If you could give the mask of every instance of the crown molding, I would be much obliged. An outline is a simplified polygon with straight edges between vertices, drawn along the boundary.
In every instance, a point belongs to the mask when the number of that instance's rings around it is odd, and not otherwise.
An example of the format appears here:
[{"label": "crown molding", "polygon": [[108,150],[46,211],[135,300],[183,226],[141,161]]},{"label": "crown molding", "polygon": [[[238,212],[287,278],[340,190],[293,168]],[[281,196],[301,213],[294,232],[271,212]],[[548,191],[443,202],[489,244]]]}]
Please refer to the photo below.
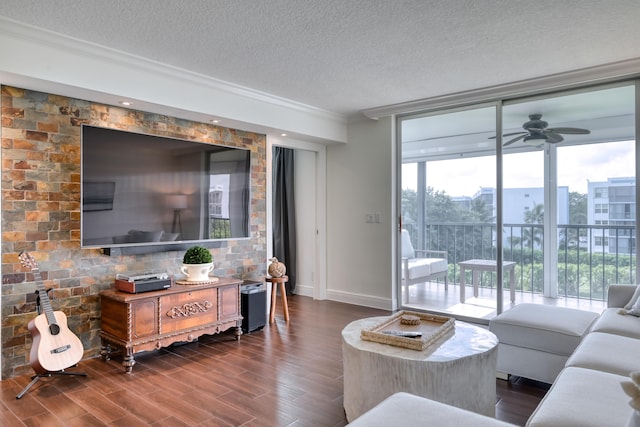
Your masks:
[{"label": "crown molding", "polygon": [[[137,98],[131,87],[126,88],[126,82],[122,82],[122,90],[112,81],[122,77],[110,75],[110,83],[82,72],[78,68],[91,66],[94,73],[109,72],[135,76],[140,85],[149,85],[160,82],[170,82],[172,92],[186,94],[180,99],[176,96],[174,105],[168,106],[190,110],[189,100],[207,95],[210,111],[202,112],[216,116],[234,118],[233,113],[229,117],[223,112],[225,108],[232,110],[231,104],[236,104],[234,112],[249,115],[248,109],[264,110],[264,121],[276,118],[279,123],[272,127],[304,135],[301,130],[295,128],[296,123],[305,123],[318,130],[328,126],[335,128],[331,135],[321,137],[331,141],[346,142],[346,116],[191,71],[93,43],[39,28],[0,16],[0,75],[25,77],[41,81],[49,81],[55,86],[61,84],[126,97],[131,97],[154,103],[152,99]],[[270,126],[270,124],[251,120],[250,123]],[[281,123],[290,123],[292,128],[284,128]],[[204,99],[193,101],[204,105]],[[65,71],[69,72],[73,77],[65,77]],[[212,98],[221,102],[211,102]],[[267,112],[268,107],[275,110]],[[153,92],[149,86],[147,92]],[[293,114],[289,119],[287,113]]]},{"label": "crown molding", "polygon": [[578,86],[608,83],[625,79],[640,77],[640,57],[632,59],[556,74],[477,89],[417,100],[362,110],[363,114],[368,118],[376,120],[381,117],[454,107],[491,101],[503,100],[528,95],[533,95],[574,88]]}]

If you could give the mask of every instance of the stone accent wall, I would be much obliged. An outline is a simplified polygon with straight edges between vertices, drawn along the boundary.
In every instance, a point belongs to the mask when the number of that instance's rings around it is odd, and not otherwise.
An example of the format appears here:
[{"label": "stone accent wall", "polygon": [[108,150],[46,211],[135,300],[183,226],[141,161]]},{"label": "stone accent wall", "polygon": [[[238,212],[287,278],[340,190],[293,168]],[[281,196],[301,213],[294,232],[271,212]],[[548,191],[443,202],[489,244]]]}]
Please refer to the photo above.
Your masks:
[{"label": "stone accent wall", "polygon": [[38,262],[45,286],[53,289],[50,293],[54,310],[61,310],[67,315],[69,327],[83,342],[85,358],[96,357],[100,348],[100,291],[113,287],[114,276],[119,272],[176,271],[181,263],[183,252],[176,251],[132,256],[105,256],[98,250],[80,250],[80,127],[83,123],[135,132],[248,148],[251,152],[251,176],[252,190],[251,239],[228,241],[211,250],[216,267],[215,275],[257,280],[265,274],[266,254],[266,139],[263,135],[82,100],[6,86],[1,86],[2,164],[2,284],[1,307],[2,319],[1,342],[3,379],[31,372],[28,354],[31,347],[31,336],[27,328],[27,322],[35,317],[35,284],[33,274],[21,266],[17,255],[23,250],[30,252]]}]

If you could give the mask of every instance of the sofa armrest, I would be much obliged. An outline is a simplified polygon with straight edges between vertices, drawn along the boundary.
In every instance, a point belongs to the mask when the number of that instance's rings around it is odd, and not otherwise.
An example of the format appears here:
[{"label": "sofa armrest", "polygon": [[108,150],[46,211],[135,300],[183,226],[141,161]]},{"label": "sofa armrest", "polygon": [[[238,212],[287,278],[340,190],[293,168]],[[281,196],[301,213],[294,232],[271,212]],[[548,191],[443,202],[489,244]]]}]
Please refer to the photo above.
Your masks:
[{"label": "sofa armrest", "polygon": [[629,301],[633,295],[638,285],[627,285],[615,284],[609,286],[608,291],[608,300],[607,305],[609,308],[616,307],[624,307]]},{"label": "sofa armrest", "polygon": [[[425,257],[424,255],[426,255],[426,257],[438,258],[448,259],[448,255],[447,251],[427,250],[416,250],[415,249],[416,257]],[[422,255],[423,256],[418,256],[418,254]]]}]

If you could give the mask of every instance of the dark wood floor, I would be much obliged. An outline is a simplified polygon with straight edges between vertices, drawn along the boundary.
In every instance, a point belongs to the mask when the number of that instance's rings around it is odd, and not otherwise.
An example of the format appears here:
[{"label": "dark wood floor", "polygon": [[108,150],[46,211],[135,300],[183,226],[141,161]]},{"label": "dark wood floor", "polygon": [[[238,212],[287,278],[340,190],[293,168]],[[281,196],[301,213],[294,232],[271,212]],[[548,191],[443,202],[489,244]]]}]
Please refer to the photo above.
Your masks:
[{"label": "dark wood floor", "polygon": [[[342,406],[343,381],[340,331],[351,321],[365,317],[390,314],[384,311],[328,301],[315,301],[307,297],[295,296],[289,298],[291,323],[287,325],[279,315],[276,322],[260,331],[245,335],[237,342],[231,334],[201,337],[199,341],[139,355],[131,376],[124,374],[118,357],[106,362],[98,358],[82,361],[77,369],[88,373],[87,378],[77,377],[45,378],[37,384],[19,401],[14,397],[31,381],[29,376],[0,381],[0,425],[5,426],[299,426],[344,426],[346,422]],[[522,426],[547,389],[523,380],[513,381],[497,380],[496,417]]]}]

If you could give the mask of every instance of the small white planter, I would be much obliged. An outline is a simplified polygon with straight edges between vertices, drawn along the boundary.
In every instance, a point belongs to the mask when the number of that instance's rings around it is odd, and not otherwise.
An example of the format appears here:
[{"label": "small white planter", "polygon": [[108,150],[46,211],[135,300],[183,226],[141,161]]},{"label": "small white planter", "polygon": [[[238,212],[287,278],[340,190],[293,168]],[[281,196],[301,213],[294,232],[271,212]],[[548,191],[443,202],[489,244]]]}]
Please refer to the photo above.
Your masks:
[{"label": "small white planter", "polygon": [[205,264],[183,264],[181,268],[181,272],[187,276],[187,281],[194,282],[206,281],[210,280],[209,275],[210,272],[213,271],[214,263],[207,263]]}]

